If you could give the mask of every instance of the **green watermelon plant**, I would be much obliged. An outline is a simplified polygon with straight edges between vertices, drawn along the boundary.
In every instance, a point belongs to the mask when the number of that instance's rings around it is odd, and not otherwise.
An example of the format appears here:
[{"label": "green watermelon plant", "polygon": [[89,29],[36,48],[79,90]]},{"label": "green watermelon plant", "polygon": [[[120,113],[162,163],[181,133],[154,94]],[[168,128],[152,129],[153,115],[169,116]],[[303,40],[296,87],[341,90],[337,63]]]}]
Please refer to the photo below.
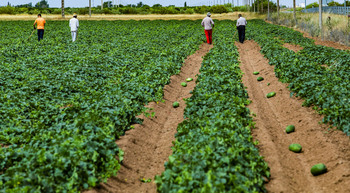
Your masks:
[{"label": "green watermelon plant", "polygon": [[[0,33],[0,119],[0,141],[5,147],[0,148],[0,192],[77,192],[94,186],[117,174],[123,160],[123,152],[114,142],[135,124],[143,121],[135,117],[143,112],[147,103],[153,101],[161,101],[163,97],[163,87],[170,82],[170,76],[179,73],[184,59],[198,49],[202,36],[201,26],[197,25],[197,21],[159,21],[82,21],[77,42],[72,44],[66,21],[50,21],[45,30],[44,40],[38,42],[35,36],[27,41],[22,41],[29,36],[27,29],[32,25],[32,21],[0,21],[0,27],[7,33]],[[152,112],[148,116],[155,116]]]},{"label": "green watermelon plant", "polygon": [[[288,83],[291,94],[304,99],[304,106],[313,106],[320,114],[324,114],[323,122],[332,124],[350,136],[350,104],[348,99],[350,98],[350,67],[348,64],[350,57],[350,52],[323,46],[316,46],[311,39],[304,38],[302,33],[293,30],[285,27],[269,24],[261,20],[252,20],[250,28],[247,31],[247,37],[256,41],[260,45],[262,54],[269,60],[269,64],[275,66],[275,74],[281,82]],[[281,38],[284,42],[301,45],[304,49],[296,53],[284,47]],[[280,36],[280,39],[275,38]]]},{"label": "green watermelon plant", "polygon": [[193,94],[190,98],[186,100],[185,116],[185,120],[178,125],[176,137],[176,141],[174,142],[173,153],[165,164],[165,171],[159,176],[154,177],[159,192],[265,192],[264,183],[264,177],[270,177],[269,169],[255,146],[257,143],[252,140],[251,131],[254,125],[249,109],[245,106],[249,104],[247,91],[242,83],[242,72],[239,67],[237,47],[234,46],[231,29],[232,21],[220,21],[214,38],[215,46],[204,58]]}]

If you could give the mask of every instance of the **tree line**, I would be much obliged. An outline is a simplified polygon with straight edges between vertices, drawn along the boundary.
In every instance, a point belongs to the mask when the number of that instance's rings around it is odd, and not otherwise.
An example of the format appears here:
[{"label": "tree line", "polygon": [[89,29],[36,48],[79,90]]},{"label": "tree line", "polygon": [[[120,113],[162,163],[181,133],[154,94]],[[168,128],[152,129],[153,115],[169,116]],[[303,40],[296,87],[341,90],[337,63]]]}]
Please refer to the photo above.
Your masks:
[{"label": "tree line", "polygon": [[[192,14],[196,13],[199,14],[203,14],[207,12],[218,13],[218,14],[239,11],[243,12],[248,11],[262,13],[273,12],[277,11],[277,5],[279,4],[279,0],[275,3],[271,1],[265,0],[250,0],[250,6],[234,6],[229,3],[222,5],[215,5],[209,6],[205,5],[201,6],[187,6],[187,3],[185,2],[183,7],[177,7],[173,5],[167,6],[163,6],[160,4],[155,4],[152,6],[147,5],[142,2],[135,4],[130,4],[124,5],[120,4],[114,6],[112,1],[105,1],[102,6],[96,6],[91,8],[92,14]],[[45,14],[62,14],[62,8],[50,8],[47,0],[42,0],[33,6],[32,3],[13,6],[8,2],[8,6],[0,7],[0,14],[36,14],[40,13]],[[64,13],[69,14],[77,13],[81,15],[85,15],[89,14],[89,7],[76,8],[64,7]],[[328,3],[328,6],[341,6],[345,5],[334,1]],[[318,2],[313,2],[315,3],[308,4],[306,8],[318,7]],[[350,1],[346,1],[347,6],[350,6]],[[281,5],[278,7],[283,8]]]},{"label": "tree line", "polygon": [[[134,4],[123,5],[121,4],[113,6],[112,1],[105,1],[102,7],[100,6],[91,7],[92,14],[196,14],[203,14],[209,12],[221,14],[221,13],[225,13],[239,11],[243,12],[248,11],[254,11],[252,6],[234,6],[229,3],[221,5],[213,5],[209,6],[205,5],[201,6],[187,6],[187,3],[185,2],[183,7],[177,7],[174,5],[167,6],[163,6],[160,4],[155,4],[152,6],[150,6],[141,2]],[[61,8],[50,8],[46,0],[42,0],[33,6],[31,3],[14,6],[9,5],[4,7],[0,7],[0,14],[36,14],[40,13],[45,14],[61,14],[62,10]],[[83,15],[89,14],[89,7],[76,8],[64,7],[65,14],[69,14],[76,13]],[[276,4],[271,2],[270,3],[270,10],[276,10]],[[262,12],[267,12],[267,1],[262,4],[264,8]],[[256,10],[257,12],[261,12],[261,10]]]}]

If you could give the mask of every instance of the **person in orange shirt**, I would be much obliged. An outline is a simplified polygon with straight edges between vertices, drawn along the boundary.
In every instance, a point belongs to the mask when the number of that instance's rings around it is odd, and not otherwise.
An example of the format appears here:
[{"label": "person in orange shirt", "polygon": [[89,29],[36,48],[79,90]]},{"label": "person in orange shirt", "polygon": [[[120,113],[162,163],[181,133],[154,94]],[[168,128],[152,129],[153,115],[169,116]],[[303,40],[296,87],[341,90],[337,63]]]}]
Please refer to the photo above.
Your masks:
[{"label": "person in orange shirt", "polygon": [[39,15],[38,13],[38,17],[35,21],[33,25],[34,27],[34,29],[36,29],[35,24],[37,24],[38,40],[39,42],[42,38],[43,40],[44,31],[45,23],[46,23],[45,19],[42,18],[40,13]]}]

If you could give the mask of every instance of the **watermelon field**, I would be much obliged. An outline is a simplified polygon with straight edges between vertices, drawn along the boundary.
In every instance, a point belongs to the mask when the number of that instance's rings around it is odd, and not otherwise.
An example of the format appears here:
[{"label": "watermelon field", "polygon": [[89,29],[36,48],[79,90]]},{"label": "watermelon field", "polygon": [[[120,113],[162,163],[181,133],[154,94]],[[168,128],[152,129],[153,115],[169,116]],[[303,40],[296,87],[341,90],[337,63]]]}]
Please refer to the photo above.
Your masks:
[{"label": "watermelon field", "polygon": [[[262,20],[248,20],[245,44],[237,43],[237,37],[233,37],[236,22],[229,20],[215,21],[213,46],[204,44],[205,36],[199,20],[84,21],[80,22],[78,40],[72,44],[67,21],[48,21],[45,29],[44,40],[38,42],[35,34],[28,39],[32,31],[32,21],[0,21],[0,121],[0,192],[333,192],[350,192],[350,65],[350,51],[315,44],[313,40],[292,29],[267,23]],[[297,46],[298,50],[288,49]]]}]

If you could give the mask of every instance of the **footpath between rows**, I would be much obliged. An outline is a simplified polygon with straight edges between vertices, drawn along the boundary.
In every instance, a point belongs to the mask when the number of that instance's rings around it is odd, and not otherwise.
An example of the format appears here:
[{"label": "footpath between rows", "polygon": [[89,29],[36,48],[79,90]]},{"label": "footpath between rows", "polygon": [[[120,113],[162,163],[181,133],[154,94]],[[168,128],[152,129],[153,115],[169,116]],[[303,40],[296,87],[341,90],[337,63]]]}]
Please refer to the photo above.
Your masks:
[{"label": "footpath between rows", "polygon": [[[260,52],[260,46],[255,42],[250,40],[242,44],[236,43],[241,59],[241,68],[244,74],[243,79],[243,83],[247,88],[248,94],[252,103],[248,106],[256,116],[254,120],[257,128],[252,131],[253,137],[259,141],[258,147],[262,156],[264,156],[271,170],[271,179],[266,185],[267,192],[350,192],[350,152],[347,150],[350,145],[349,138],[342,132],[338,130],[329,130],[329,125],[321,124],[322,116],[318,114],[312,108],[302,107],[303,100],[294,97],[290,97],[290,92],[285,84],[278,81],[274,74],[274,67],[269,65],[268,61]],[[314,177],[310,172],[310,168],[316,163],[323,163],[327,166],[328,170],[326,174]],[[288,146],[293,143],[298,143],[302,145],[303,149],[302,153],[296,153],[289,151]],[[284,133],[287,125],[295,125],[296,132],[289,134]],[[266,94],[273,91],[277,93],[275,97],[267,99]],[[262,76],[264,80],[260,82],[256,80],[258,76]],[[255,70],[261,73],[257,76],[252,74]]]},{"label": "footpath between rows", "polygon": [[[202,61],[202,57],[208,53],[212,46],[207,44],[202,44],[197,52],[187,58],[182,67],[180,74],[171,76],[170,83],[164,87],[164,102],[157,103],[153,102],[146,106],[151,109],[149,118],[144,115],[139,116],[144,120],[142,125],[134,125],[134,129],[130,130],[116,142],[121,149],[125,152],[123,164],[115,177],[108,179],[107,183],[102,183],[94,189],[85,192],[85,193],[124,192],[122,193],[147,192],[156,192],[156,184],[153,182],[154,176],[159,175],[164,171],[164,164],[172,153],[172,143],[175,139],[175,135],[178,124],[184,120],[184,110],[186,106],[184,99],[191,96],[190,92],[194,89],[197,77]],[[186,87],[181,86],[181,82],[185,82],[190,76],[194,81],[188,82]],[[178,101],[181,105],[177,108],[173,108],[172,103]],[[151,116],[152,112],[156,113],[154,117]],[[146,181],[151,178],[150,182]]]}]

